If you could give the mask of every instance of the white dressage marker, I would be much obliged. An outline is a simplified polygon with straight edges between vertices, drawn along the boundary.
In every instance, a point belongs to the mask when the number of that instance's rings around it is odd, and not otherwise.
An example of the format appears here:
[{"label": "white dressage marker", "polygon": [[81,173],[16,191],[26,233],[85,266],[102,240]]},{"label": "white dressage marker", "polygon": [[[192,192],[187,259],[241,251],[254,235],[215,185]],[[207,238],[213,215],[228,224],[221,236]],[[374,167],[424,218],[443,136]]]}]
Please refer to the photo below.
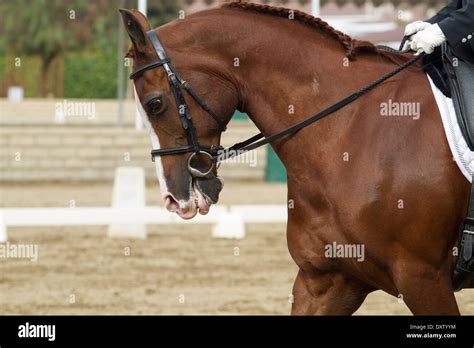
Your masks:
[{"label": "white dressage marker", "polygon": [[212,236],[215,238],[240,239],[243,239],[245,236],[245,225],[242,216],[239,212],[222,212],[217,223],[212,230]]},{"label": "white dressage marker", "polygon": [[[128,209],[139,209],[145,207],[145,178],[144,169],[141,167],[116,167],[112,201],[112,208]],[[146,227],[144,223],[127,224],[119,223],[120,222],[109,225],[108,234],[109,237],[120,237],[146,239]],[[131,214],[131,212],[126,212],[125,214]]]},{"label": "white dressage marker", "polygon": [[24,98],[24,91],[23,87],[19,86],[10,86],[8,89],[8,101],[11,102],[22,102]]}]

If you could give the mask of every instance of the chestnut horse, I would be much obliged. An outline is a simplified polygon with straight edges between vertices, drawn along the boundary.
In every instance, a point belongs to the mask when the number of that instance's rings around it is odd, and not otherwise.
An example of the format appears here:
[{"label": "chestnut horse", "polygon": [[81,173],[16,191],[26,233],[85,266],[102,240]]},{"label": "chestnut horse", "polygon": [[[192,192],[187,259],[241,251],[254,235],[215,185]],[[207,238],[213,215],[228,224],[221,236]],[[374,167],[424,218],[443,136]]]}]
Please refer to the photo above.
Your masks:
[{"label": "chestnut horse", "polygon": [[[299,269],[293,288],[292,314],[348,315],[355,312],[370,292],[380,289],[402,299],[414,314],[460,314],[450,281],[456,257],[453,252],[458,238],[458,227],[467,210],[470,185],[453,160],[444,132],[441,118],[426,75],[417,63],[338,112],[271,144],[287,169],[289,199],[287,238],[289,250]],[[246,112],[263,134],[268,136],[300,121],[391,71],[408,56],[378,50],[370,43],[355,40],[335,30],[319,19],[298,11],[250,3],[234,2],[219,8],[203,11],[160,27],[156,31],[175,69],[226,123],[237,109]],[[207,213],[212,203],[216,203],[223,182],[215,171],[205,178],[193,178],[187,170],[189,153],[156,158],[157,173],[166,208],[185,218]],[[145,72],[135,80],[135,89],[145,112],[144,120],[149,129],[155,149],[187,145],[186,139],[164,69],[160,67]],[[146,18],[140,12],[121,9],[121,14],[132,43],[129,53],[136,69],[158,59],[147,33],[151,28]],[[191,111],[199,142],[205,145],[219,144],[222,129],[189,96],[185,96]],[[411,103],[420,107],[420,117],[388,117],[380,110],[385,103]],[[357,258],[350,250],[363,251]]]}]

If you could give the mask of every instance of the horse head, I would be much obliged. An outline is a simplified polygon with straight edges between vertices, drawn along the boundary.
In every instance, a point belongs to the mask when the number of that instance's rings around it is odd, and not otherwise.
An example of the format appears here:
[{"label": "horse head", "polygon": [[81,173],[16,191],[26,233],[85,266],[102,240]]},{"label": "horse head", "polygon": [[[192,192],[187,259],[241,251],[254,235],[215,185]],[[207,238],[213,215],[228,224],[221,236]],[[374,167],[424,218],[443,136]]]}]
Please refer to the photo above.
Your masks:
[{"label": "horse head", "polygon": [[[158,153],[155,163],[163,200],[167,209],[185,219],[193,218],[198,213],[207,214],[211,205],[218,202],[219,194],[223,187],[223,180],[217,173],[217,169],[212,160],[219,148],[221,134],[237,106],[236,90],[228,85],[213,69],[208,62],[213,60],[211,53],[205,52],[200,46],[193,50],[193,42],[189,42],[189,29],[178,21],[170,23],[153,32],[145,16],[138,11],[121,9],[120,12],[127,32],[132,42],[128,55],[132,58],[134,71],[133,77],[138,108],[151,137],[154,153]],[[161,48],[166,56],[165,60],[160,59]],[[193,33],[193,40],[198,40],[199,33]],[[198,96],[205,96],[206,103]],[[154,34],[159,33],[160,39]],[[188,88],[192,90],[190,94]]]}]

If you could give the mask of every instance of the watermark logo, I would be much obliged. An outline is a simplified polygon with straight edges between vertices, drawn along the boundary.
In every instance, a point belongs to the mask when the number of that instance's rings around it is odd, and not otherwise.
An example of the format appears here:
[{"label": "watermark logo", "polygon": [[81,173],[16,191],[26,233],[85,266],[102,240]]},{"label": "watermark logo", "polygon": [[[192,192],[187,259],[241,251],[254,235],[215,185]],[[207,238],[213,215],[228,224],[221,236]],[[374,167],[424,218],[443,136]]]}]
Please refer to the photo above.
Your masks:
[{"label": "watermark logo", "polygon": [[64,123],[67,116],[68,117],[85,117],[89,120],[94,119],[96,114],[95,106],[95,102],[72,102],[65,99],[61,102],[56,103],[55,108],[55,121],[58,123]]},{"label": "watermark logo", "polygon": [[21,258],[30,259],[31,262],[36,262],[38,259],[38,244],[12,244],[9,242],[5,243],[0,245],[0,259],[5,258],[3,259],[12,258]]},{"label": "watermark logo", "polygon": [[365,259],[365,246],[362,244],[339,244],[334,241],[332,244],[326,244],[324,250],[325,248],[325,254],[324,252],[325,257],[330,258],[353,258],[362,263]]},{"label": "watermark logo", "polygon": [[387,101],[380,104],[380,112],[381,116],[407,117],[411,117],[415,120],[418,120],[420,117],[420,102],[396,102],[391,99]]},{"label": "watermark logo", "polygon": [[250,167],[256,167],[258,160],[257,155],[257,151],[251,151],[231,150],[226,149],[218,151],[217,158],[218,162],[230,163],[234,164],[238,164],[242,163],[249,164]]},{"label": "watermark logo", "polygon": [[50,341],[55,341],[56,334],[55,336],[56,329],[55,325],[37,325],[26,322],[25,324],[19,325],[18,330],[18,338],[46,338]]}]

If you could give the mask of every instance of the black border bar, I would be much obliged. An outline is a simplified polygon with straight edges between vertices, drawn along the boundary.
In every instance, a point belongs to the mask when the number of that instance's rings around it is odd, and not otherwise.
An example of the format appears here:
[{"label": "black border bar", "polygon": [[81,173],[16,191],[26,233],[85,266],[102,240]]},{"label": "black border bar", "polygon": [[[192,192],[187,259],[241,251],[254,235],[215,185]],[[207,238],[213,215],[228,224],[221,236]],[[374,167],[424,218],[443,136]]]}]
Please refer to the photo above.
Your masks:
[{"label": "black border bar", "polygon": [[[139,346],[145,344],[246,344],[250,343],[265,344],[317,344],[332,345],[381,344],[427,346],[447,345],[451,347],[459,346],[474,347],[474,316],[456,317],[441,317],[429,316],[423,317],[389,316],[321,317],[259,316],[4,316],[0,316],[0,348],[6,348],[16,346],[49,346],[69,344],[106,344]],[[22,338],[18,337],[20,324],[39,325],[55,325],[55,339],[52,343],[46,338]],[[456,338],[408,338],[407,334],[419,333],[431,335],[436,334],[455,334]]]}]

